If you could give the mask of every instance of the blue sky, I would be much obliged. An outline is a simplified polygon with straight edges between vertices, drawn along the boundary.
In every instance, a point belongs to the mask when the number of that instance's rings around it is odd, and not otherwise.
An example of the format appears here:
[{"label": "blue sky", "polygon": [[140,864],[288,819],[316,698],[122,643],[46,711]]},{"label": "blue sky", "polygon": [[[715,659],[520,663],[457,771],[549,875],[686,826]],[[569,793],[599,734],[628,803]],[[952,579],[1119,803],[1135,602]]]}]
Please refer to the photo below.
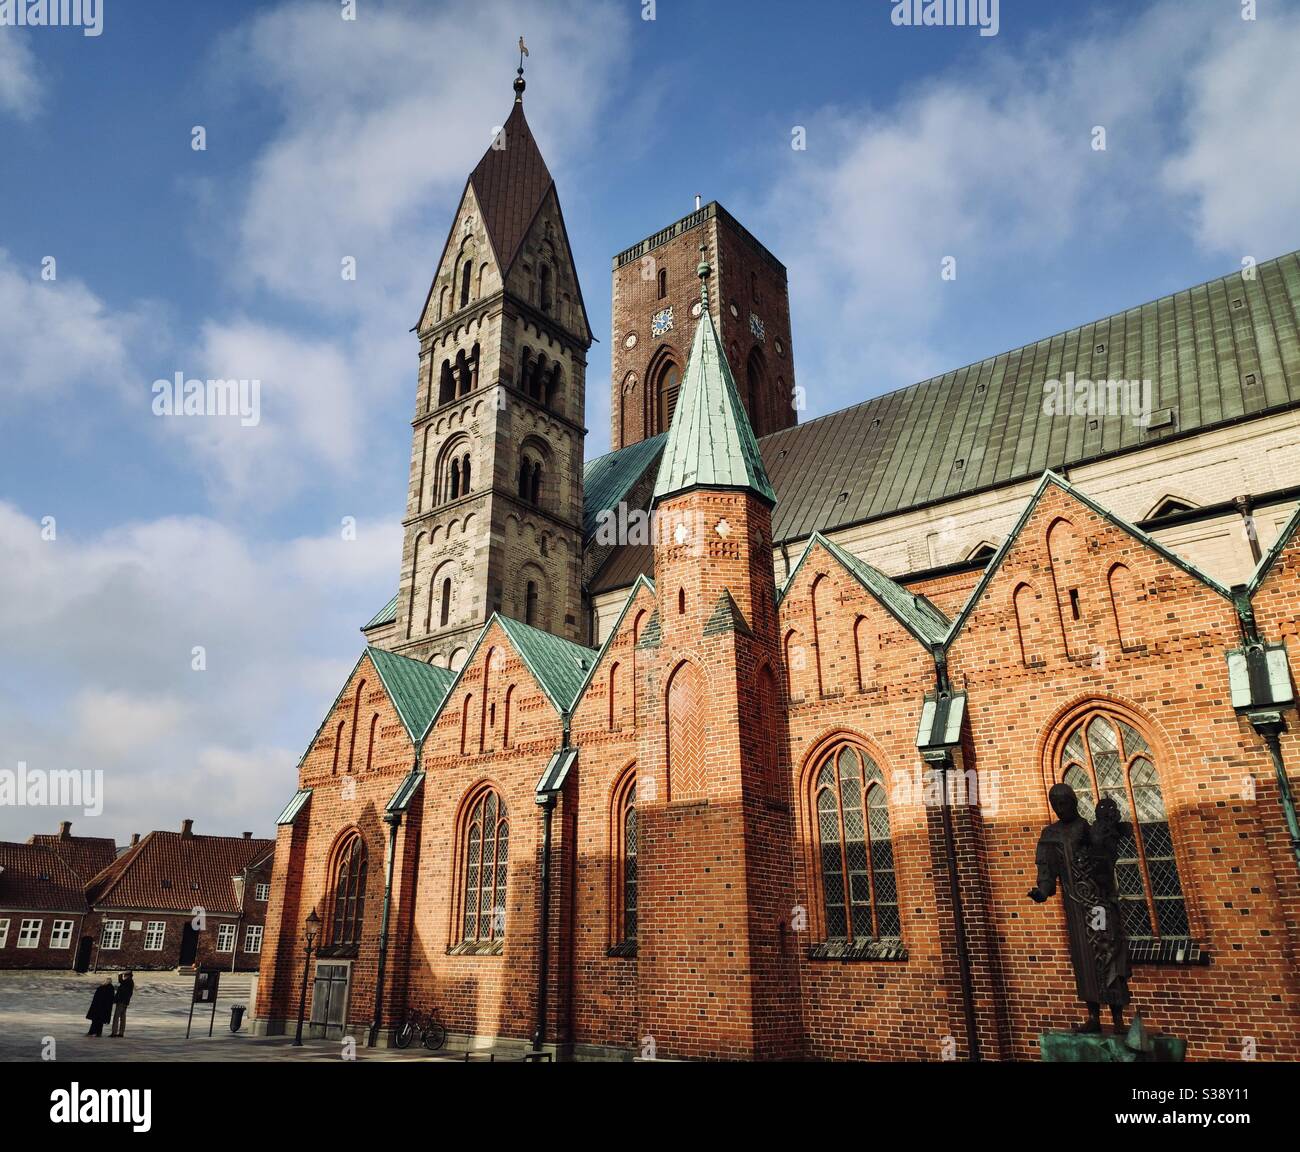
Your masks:
[{"label": "blue sky", "polygon": [[[660,2],[649,21],[639,0],[577,3],[358,1],[356,22],[343,22],[337,0],[250,3],[105,0],[101,37],[66,28],[0,28],[0,655],[0,767],[103,769],[104,815],[0,807],[0,837],[21,838],[70,814],[79,830],[119,836],[196,817],[203,832],[269,831],[270,820],[294,787],[294,765],[361,647],[358,628],[395,587],[416,370],[414,324],[466,176],[509,111],[517,35],[529,39],[527,115],[557,180],[596,337],[588,368],[588,456],[608,448],[609,257],[692,208],[694,194],[721,201],[790,267],[797,379],[807,392],[806,419],[1300,246],[1299,4],[1264,0],[1248,22],[1238,0],[1050,4],[1001,0],[997,37],[966,28],[895,28],[889,0],[807,4]],[[262,380],[262,424],[154,417],[150,386],[177,373]],[[338,276],[342,256],[357,258],[356,282]],[[957,280],[940,279],[943,257],[957,258]],[[207,151],[191,149],[193,127],[207,130]],[[807,150],[791,149],[793,128],[806,128]],[[57,280],[41,280],[44,258],[56,258]],[[1094,126],[1106,128],[1106,151],[1092,148]],[[356,540],[343,540],[343,518],[356,518]]]}]

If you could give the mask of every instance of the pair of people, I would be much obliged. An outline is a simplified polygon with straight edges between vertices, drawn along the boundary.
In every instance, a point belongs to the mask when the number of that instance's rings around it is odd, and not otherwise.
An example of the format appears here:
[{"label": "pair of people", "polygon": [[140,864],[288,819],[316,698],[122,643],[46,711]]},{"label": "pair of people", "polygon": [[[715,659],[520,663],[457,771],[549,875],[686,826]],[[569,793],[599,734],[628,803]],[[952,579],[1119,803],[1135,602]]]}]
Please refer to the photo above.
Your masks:
[{"label": "pair of people", "polygon": [[91,1022],[87,1036],[101,1037],[103,1025],[111,1020],[110,1037],[124,1037],[126,1013],[134,992],[133,972],[126,972],[119,975],[116,988],[111,977],[106,977],[104,983],[96,989],[86,1017]]}]

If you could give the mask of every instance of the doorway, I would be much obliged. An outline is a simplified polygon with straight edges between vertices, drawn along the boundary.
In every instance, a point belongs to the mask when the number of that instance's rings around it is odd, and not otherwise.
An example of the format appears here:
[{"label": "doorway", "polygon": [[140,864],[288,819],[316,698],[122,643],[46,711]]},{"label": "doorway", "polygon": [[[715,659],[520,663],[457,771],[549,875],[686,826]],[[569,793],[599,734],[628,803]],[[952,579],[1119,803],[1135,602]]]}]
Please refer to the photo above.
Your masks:
[{"label": "doorway", "polygon": [[194,964],[197,955],[198,935],[191,923],[186,923],[183,930],[180,952],[179,963],[182,967]]},{"label": "doorway", "polygon": [[80,974],[89,970],[92,951],[94,944],[94,937],[90,935],[83,935],[79,941],[75,960],[74,971]]}]

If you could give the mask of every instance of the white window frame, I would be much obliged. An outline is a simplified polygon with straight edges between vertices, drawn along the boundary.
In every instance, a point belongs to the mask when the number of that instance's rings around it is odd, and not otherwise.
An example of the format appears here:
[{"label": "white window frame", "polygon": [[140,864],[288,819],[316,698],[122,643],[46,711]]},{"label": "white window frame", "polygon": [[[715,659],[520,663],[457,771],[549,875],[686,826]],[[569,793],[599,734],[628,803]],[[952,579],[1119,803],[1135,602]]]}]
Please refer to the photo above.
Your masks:
[{"label": "white window frame", "polygon": [[115,951],[120,949],[123,939],[125,921],[120,920],[104,920],[101,928],[100,951]]},{"label": "white window frame", "polygon": [[18,949],[35,949],[39,947],[39,941],[44,919],[25,918],[21,920],[17,944]]},{"label": "white window frame", "polygon": [[10,919],[4,918],[0,920],[0,948],[4,948],[7,944],[7,940],[10,926]]},{"label": "white window frame", "polygon": [[223,922],[218,925],[216,948],[218,954],[228,954],[233,953],[237,934],[237,926],[230,922]]},{"label": "white window frame", "polygon": [[270,883],[259,883],[255,885],[255,900],[259,902],[265,902],[269,900]]},{"label": "white window frame", "polygon": [[74,920],[68,919],[57,919],[52,922],[49,939],[49,947],[54,950],[65,950],[71,947],[74,925]]},{"label": "white window frame", "polygon": [[[143,951],[158,952],[163,950],[166,934],[166,920],[149,920],[146,925],[143,947]],[[157,933],[156,943],[152,943],[156,929]]]},{"label": "white window frame", "polygon": [[263,941],[264,929],[262,925],[247,925],[246,930],[243,950],[245,954],[252,955],[260,954]]}]

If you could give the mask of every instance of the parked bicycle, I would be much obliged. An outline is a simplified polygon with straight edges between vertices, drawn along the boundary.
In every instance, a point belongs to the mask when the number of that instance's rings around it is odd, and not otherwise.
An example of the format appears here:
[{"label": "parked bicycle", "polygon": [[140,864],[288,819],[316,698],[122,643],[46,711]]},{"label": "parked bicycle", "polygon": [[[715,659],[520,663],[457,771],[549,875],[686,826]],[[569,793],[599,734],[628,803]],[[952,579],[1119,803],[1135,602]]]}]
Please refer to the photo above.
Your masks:
[{"label": "parked bicycle", "polygon": [[409,1008],[406,1019],[398,1028],[394,1037],[395,1045],[401,1049],[407,1049],[418,1036],[424,1047],[429,1050],[439,1050],[446,1042],[446,1028],[431,1014]]}]

